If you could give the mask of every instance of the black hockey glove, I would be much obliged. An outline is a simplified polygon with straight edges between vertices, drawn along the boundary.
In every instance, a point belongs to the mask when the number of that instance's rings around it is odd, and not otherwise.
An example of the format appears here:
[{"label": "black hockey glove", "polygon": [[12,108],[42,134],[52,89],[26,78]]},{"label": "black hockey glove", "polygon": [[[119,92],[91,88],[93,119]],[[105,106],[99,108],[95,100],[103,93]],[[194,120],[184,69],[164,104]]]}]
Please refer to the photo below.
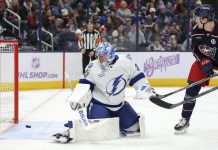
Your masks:
[{"label": "black hockey glove", "polygon": [[213,64],[212,64],[211,60],[207,59],[204,59],[200,61],[201,69],[203,72],[208,74],[209,76],[214,74],[213,68],[214,68]]}]

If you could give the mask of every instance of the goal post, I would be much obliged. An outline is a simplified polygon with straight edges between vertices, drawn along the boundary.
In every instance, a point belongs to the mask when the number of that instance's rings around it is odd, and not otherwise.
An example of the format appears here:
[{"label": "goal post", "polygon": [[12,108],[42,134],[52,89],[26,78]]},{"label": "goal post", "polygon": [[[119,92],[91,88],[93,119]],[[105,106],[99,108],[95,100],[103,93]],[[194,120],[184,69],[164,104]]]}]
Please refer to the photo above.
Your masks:
[{"label": "goal post", "polygon": [[18,115],[18,98],[19,100],[18,89],[18,42],[14,40],[0,40],[0,123],[8,122],[13,123],[18,123],[19,118]]}]

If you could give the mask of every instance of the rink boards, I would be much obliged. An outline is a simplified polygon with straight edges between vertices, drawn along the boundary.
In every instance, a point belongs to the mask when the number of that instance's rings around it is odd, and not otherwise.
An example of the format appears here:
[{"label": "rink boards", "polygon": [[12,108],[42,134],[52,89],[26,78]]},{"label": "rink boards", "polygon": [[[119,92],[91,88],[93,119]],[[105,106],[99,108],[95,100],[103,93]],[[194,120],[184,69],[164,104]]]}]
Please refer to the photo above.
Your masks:
[{"label": "rink boards", "polygon": [[[59,88],[68,87],[68,85],[64,77],[64,72],[68,73],[74,85],[78,82],[78,80],[82,74],[82,57],[81,53],[19,53],[19,90],[46,89],[52,89]],[[148,79],[153,86],[183,86],[187,84],[186,82],[191,65],[195,60],[191,52],[129,52],[120,52],[120,54],[123,54],[135,60],[139,67],[145,74]],[[218,79],[213,79],[210,84],[211,86],[218,85]]]}]

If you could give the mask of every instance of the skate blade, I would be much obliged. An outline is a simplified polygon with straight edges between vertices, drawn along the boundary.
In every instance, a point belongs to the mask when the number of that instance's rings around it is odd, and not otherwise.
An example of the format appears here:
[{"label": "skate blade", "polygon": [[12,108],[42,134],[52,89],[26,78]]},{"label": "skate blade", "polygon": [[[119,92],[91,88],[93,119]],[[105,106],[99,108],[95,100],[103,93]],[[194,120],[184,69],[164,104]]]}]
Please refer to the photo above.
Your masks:
[{"label": "skate blade", "polygon": [[174,134],[177,135],[179,135],[186,134],[188,130],[188,128],[186,128],[182,130],[177,131],[179,130],[175,130]]}]

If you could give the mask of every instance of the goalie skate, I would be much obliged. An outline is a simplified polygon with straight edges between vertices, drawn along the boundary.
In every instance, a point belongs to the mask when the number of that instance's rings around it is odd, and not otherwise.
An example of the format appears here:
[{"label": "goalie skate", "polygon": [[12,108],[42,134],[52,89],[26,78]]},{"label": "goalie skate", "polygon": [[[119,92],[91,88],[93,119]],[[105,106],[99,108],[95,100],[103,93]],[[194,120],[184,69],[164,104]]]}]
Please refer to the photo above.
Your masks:
[{"label": "goalie skate", "polygon": [[68,129],[67,131],[65,131],[62,133],[58,133],[53,135],[52,138],[54,142],[63,143],[63,144],[66,143],[70,142],[72,139],[73,138],[70,138]]},{"label": "goalie skate", "polygon": [[186,134],[189,126],[190,124],[189,123],[189,119],[185,118],[181,118],[183,119],[180,119],[179,123],[175,125],[174,130],[175,128],[175,130],[174,134],[177,135],[182,134]]}]

